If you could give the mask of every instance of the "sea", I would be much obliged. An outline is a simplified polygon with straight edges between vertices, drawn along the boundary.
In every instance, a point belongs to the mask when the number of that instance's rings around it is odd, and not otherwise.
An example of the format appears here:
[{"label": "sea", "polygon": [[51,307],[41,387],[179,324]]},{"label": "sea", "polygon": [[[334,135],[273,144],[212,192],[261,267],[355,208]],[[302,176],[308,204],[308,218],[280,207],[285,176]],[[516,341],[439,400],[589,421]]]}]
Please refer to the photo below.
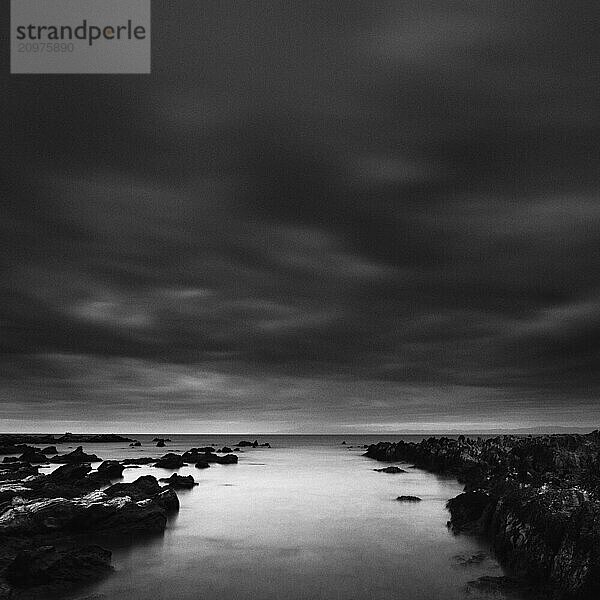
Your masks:
[{"label": "sea", "polygon": [[[165,533],[126,546],[114,541],[102,544],[113,551],[114,574],[62,597],[71,600],[389,600],[444,600],[506,598],[499,592],[492,595],[470,589],[467,583],[483,576],[500,576],[504,574],[483,540],[471,536],[455,535],[447,528],[447,500],[462,492],[462,485],[452,478],[436,475],[400,462],[406,473],[388,474],[374,471],[385,465],[364,457],[364,445],[381,441],[420,440],[423,436],[347,435],[239,435],[231,436],[158,434],[170,439],[165,448],[157,448],[152,435],[133,435],[143,446],[131,449],[127,443],[84,444],[84,450],[105,459],[152,456],[203,446],[235,448],[240,439],[271,443],[271,448],[243,448],[237,465],[216,465],[200,470],[191,465],[178,470],[179,475],[193,475],[199,485],[190,490],[178,491],[181,507],[179,513],[170,519]],[[124,482],[146,474],[167,478],[173,471],[146,466],[124,470]],[[395,501],[399,495],[416,495],[423,500],[415,504]],[[59,451],[70,451],[65,445]]]}]

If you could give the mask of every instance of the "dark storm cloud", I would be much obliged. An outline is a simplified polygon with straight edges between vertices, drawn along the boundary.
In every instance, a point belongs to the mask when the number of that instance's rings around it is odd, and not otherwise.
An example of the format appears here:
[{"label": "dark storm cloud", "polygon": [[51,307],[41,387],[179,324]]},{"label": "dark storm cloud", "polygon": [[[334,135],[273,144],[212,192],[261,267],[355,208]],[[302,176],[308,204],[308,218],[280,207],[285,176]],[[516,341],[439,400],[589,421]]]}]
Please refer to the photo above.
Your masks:
[{"label": "dark storm cloud", "polygon": [[[243,412],[243,394],[264,398],[249,408],[258,424],[277,421],[270,410],[295,421],[357,424],[463,420],[494,422],[540,418],[540,398],[555,421],[565,419],[570,405],[596,418],[588,401],[597,394],[600,345],[599,52],[594,23],[600,15],[594,3],[402,2],[280,3],[181,3],[154,5],[153,75],[134,77],[79,76],[7,77],[0,104],[5,151],[2,156],[2,338],[5,403],[30,414],[40,409],[35,397],[62,399],[44,418],[61,418],[75,406],[104,405],[133,414],[162,410],[155,390],[172,396],[180,419],[196,405],[210,412],[209,398],[221,398],[216,422]],[[141,400],[125,410],[119,403],[131,390],[115,383],[128,371]],[[179,383],[165,391],[153,370]],[[215,385],[199,394],[199,372]]]}]

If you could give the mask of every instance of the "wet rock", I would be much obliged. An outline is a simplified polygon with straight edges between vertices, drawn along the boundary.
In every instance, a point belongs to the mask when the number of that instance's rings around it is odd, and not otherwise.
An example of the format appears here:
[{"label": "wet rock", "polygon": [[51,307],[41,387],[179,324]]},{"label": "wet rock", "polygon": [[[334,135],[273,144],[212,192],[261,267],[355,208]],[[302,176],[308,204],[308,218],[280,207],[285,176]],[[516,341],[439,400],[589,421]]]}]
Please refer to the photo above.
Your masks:
[{"label": "wet rock", "polygon": [[35,448],[31,448],[26,450],[19,458],[20,461],[26,462],[32,464],[43,464],[48,462],[48,458],[41,452]]},{"label": "wet rock", "polygon": [[403,502],[414,503],[421,502],[422,500],[420,497],[408,495],[401,495],[396,498],[397,501]]},{"label": "wet rock", "polygon": [[489,495],[483,492],[465,492],[451,499],[447,502],[447,506],[452,516],[450,526],[454,532],[467,532],[477,533],[483,531],[485,526],[484,517],[486,510],[492,501]]},{"label": "wet rock", "polygon": [[484,552],[480,552],[470,555],[455,555],[453,558],[457,565],[463,567],[467,567],[480,564],[488,559],[488,555]]},{"label": "wet rock", "polygon": [[197,485],[194,479],[191,475],[185,476],[181,476],[177,474],[173,474],[168,478],[161,478],[160,481],[165,482],[171,487],[177,489],[190,489]]},{"label": "wet rock", "polygon": [[140,477],[133,482],[127,483],[117,483],[104,490],[105,495],[110,498],[123,497],[129,497],[137,501],[146,499],[160,493],[162,489],[156,478],[150,475],[146,475]]},{"label": "wet rock", "polygon": [[205,469],[210,467],[210,463],[204,461],[200,461],[195,464],[195,466],[196,468],[201,469]]},{"label": "wet rock", "polygon": [[182,456],[174,453],[167,453],[155,462],[155,467],[159,468],[172,469],[177,469],[185,465],[184,460]]},{"label": "wet rock", "polygon": [[170,487],[165,489],[159,493],[154,497],[154,502],[164,510],[168,513],[175,512],[179,510],[180,505],[178,497],[174,490]]},{"label": "wet rock", "polygon": [[128,445],[131,447],[140,447],[142,446],[141,442],[137,441],[134,442]]},{"label": "wet rock", "polygon": [[230,448],[226,446],[225,446],[221,449],[217,451],[220,453],[230,453],[234,451]]},{"label": "wet rock", "polygon": [[374,469],[374,471],[390,474],[393,474],[406,473],[406,471],[398,467],[394,466],[389,466],[391,467],[387,467],[379,469]]},{"label": "wet rock", "polygon": [[8,581],[22,588],[26,588],[54,583],[68,583],[88,581],[101,577],[111,570],[111,552],[98,546],[87,546],[65,551],[58,551],[52,546],[43,546],[32,550],[26,550],[19,553],[7,567],[6,574]]},{"label": "wet rock", "polygon": [[46,455],[53,455],[58,454],[58,450],[57,450],[56,446],[47,446],[41,450],[42,453]]},{"label": "wet rock", "polygon": [[255,440],[252,442],[245,440],[241,440],[243,441],[238,442],[237,447],[251,447],[256,448],[260,446],[269,448],[271,447],[269,443],[267,443],[259,444],[257,440]]},{"label": "wet rock", "polygon": [[54,457],[50,459],[50,462],[60,464],[77,463],[98,462],[103,460],[94,454],[86,454],[83,450],[82,446],[78,446],[77,448],[70,453],[63,455],[59,455]]},{"label": "wet rock", "polygon": [[104,461],[96,470],[110,479],[117,479],[121,477],[124,469],[124,467],[120,462],[113,460]]},{"label": "wet rock", "polygon": [[161,440],[159,440],[156,445],[156,447],[165,447],[166,445],[165,441]]}]

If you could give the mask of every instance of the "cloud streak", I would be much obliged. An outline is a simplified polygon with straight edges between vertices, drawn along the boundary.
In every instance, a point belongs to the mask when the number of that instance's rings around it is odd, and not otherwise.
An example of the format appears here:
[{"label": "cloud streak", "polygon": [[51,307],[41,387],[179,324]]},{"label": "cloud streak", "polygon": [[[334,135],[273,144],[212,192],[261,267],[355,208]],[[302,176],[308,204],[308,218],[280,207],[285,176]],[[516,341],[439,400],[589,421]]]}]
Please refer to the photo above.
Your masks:
[{"label": "cloud streak", "polygon": [[[600,327],[600,236],[598,135],[600,131],[597,39],[590,25],[599,11],[595,4],[529,3],[522,7],[501,3],[385,2],[309,3],[304,7],[241,1],[234,8],[182,0],[175,9],[159,3],[155,11],[153,75],[146,77],[5,77],[0,132],[11,148],[0,159],[2,193],[0,319],[6,424],[15,429],[19,418],[43,428],[66,419],[75,407],[90,418],[88,429],[123,411],[132,424],[164,410],[157,380],[194,383],[202,373],[211,373],[214,390],[168,389],[169,398],[188,398],[170,418],[175,429],[196,405],[211,406],[210,394],[220,398],[219,408],[197,426],[238,421],[284,431],[294,422],[306,429],[408,422],[499,423],[553,419],[556,424],[575,412],[578,423],[591,424],[599,382]],[[367,408],[358,415],[349,397],[358,389]],[[130,370],[134,389],[114,383]],[[255,394],[258,398],[251,416],[243,403]]]}]

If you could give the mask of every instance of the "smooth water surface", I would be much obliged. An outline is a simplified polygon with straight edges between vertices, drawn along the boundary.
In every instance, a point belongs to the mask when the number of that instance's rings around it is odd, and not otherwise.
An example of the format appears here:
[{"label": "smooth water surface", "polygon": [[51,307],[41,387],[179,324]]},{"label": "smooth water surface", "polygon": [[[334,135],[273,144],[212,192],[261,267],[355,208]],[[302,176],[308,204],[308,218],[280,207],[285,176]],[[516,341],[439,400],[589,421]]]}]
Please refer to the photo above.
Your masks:
[{"label": "smooth water surface", "polygon": [[[237,465],[214,465],[201,471],[192,466],[179,469],[180,475],[192,474],[200,484],[190,491],[178,491],[182,507],[178,515],[170,520],[165,534],[125,548],[112,548],[115,574],[77,594],[76,598],[149,600],[252,600],[299,599],[363,600],[396,598],[414,600],[477,598],[465,591],[465,583],[483,575],[502,575],[502,571],[492,557],[470,567],[461,566],[457,554],[467,557],[486,549],[475,538],[452,535],[445,526],[449,516],[445,508],[446,501],[462,491],[460,483],[403,465],[408,473],[392,475],[373,471],[383,465],[362,456],[364,449],[347,447],[379,440],[368,436],[346,436],[347,446],[336,436],[266,436],[273,449],[246,449]],[[240,437],[178,436],[162,450],[142,436],[143,448],[131,449],[125,444],[84,445],[103,458],[161,454],[213,443],[233,447]],[[124,470],[124,480],[131,481],[145,473],[167,478],[173,471],[144,467]],[[395,501],[397,495],[418,495],[423,501],[412,505]]]}]

